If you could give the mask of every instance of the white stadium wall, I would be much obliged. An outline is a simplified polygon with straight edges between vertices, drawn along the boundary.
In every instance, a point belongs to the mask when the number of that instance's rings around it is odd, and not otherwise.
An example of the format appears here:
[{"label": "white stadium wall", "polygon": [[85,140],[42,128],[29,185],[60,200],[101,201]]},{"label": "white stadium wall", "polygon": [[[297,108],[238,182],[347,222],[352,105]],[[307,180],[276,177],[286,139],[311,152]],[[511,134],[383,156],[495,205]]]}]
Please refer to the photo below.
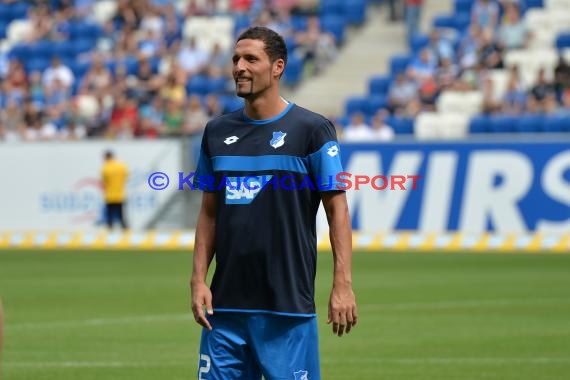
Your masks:
[{"label": "white stadium wall", "polygon": [[140,229],[147,223],[175,189],[171,188],[161,191],[150,190],[147,180],[151,172],[159,171],[176,173],[181,170],[181,144],[176,141],[137,141],[125,142],[89,141],[85,142],[6,144],[0,146],[0,171],[2,185],[0,192],[0,230],[60,230],[67,231],[96,229],[99,225],[102,217],[103,201],[100,179],[104,150],[111,149],[117,157],[128,165],[130,172],[127,186],[128,200],[126,208],[128,220],[133,229]]}]

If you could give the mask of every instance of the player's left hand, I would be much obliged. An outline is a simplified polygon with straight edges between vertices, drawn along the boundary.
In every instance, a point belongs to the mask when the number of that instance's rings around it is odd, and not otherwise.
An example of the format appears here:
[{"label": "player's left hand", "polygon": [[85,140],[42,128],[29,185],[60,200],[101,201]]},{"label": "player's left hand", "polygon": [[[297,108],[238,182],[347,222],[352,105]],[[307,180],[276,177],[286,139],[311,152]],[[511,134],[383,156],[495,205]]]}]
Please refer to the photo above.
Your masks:
[{"label": "player's left hand", "polygon": [[330,297],[328,311],[328,319],[327,324],[333,323],[332,324],[333,333],[341,337],[346,331],[347,335],[356,324],[358,319],[356,302],[354,293],[352,289],[351,285],[333,285]]}]

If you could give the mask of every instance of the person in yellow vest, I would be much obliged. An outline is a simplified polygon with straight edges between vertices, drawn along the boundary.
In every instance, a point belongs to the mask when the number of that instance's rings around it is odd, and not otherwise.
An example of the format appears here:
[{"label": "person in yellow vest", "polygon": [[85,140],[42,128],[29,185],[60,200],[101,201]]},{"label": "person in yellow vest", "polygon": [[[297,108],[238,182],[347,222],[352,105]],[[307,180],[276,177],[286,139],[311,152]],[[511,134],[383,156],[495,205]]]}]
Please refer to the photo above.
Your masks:
[{"label": "person in yellow vest", "polygon": [[117,216],[123,229],[127,229],[127,225],[124,213],[124,206],[126,199],[126,184],[129,173],[127,165],[119,160],[115,159],[113,152],[108,151],[104,154],[105,160],[101,173],[106,209],[106,216],[107,226],[112,229],[114,217]]}]

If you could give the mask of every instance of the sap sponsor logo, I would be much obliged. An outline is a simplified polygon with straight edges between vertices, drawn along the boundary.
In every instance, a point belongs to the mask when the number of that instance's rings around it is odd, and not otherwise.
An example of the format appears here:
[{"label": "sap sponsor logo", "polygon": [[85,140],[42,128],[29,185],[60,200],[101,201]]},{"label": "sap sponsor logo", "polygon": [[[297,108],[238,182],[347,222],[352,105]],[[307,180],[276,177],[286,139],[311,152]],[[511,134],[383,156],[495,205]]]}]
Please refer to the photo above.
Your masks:
[{"label": "sap sponsor logo", "polygon": [[347,195],[354,228],[373,231],[416,230],[423,232],[438,232],[456,230],[471,233],[490,231],[502,233],[522,233],[532,231],[551,233],[567,233],[570,229],[570,151],[565,144],[533,144],[512,144],[507,148],[500,144],[476,145],[465,144],[459,147],[449,144],[426,145],[422,147],[393,144],[382,146],[381,151],[360,149],[343,146],[346,160],[345,171],[355,173],[378,173],[389,176],[393,173],[406,173],[423,176],[417,191],[377,191],[371,186],[363,187],[358,191],[348,190]]},{"label": "sap sponsor logo", "polygon": [[226,177],[226,204],[250,204],[264,188],[273,176],[271,175],[266,175],[262,176],[231,177]]}]

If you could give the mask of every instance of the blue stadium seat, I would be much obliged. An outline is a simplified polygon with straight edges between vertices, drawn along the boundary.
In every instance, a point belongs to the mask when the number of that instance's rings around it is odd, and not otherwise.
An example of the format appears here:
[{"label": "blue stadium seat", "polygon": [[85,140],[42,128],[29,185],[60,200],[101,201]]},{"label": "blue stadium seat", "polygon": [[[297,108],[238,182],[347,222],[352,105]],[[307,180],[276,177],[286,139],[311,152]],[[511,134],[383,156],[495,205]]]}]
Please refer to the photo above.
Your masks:
[{"label": "blue stadium seat", "polygon": [[552,115],[554,116],[549,116],[545,118],[542,124],[542,130],[545,132],[551,133],[570,132],[570,116],[558,115]]},{"label": "blue stadium seat", "polygon": [[491,132],[496,133],[511,133],[515,132],[515,127],[517,123],[517,117],[508,115],[497,115],[491,117],[489,127]]},{"label": "blue stadium seat", "polygon": [[46,59],[42,59],[41,58],[37,59],[33,59],[27,60],[23,62],[24,64],[25,71],[29,74],[35,71],[39,71],[42,72],[50,65],[50,61]]},{"label": "blue stadium seat", "polygon": [[542,115],[538,114],[531,114],[527,115],[520,115],[515,126],[515,130],[519,132],[528,133],[533,133],[542,132],[543,128],[543,124],[544,120]]},{"label": "blue stadium seat", "polygon": [[367,102],[366,115],[372,117],[378,110],[387,108],[388,103],[387,98],[385,95],[375,95],[367,97]]},{"label": "blue stadium seat", "polygon": [[433,27],[436,28],[455,28],[455,15],[440,15],[442,14],[435,16],[433,19]]},{"label": "blue stadium seat", "polygon": [[556,47],[557,49],[561,49],[570,48],[570,33],[566,32],[567,33],[561,33],[557,35],[556,42]]},{"label": "blue stadium seat", "polygon": [[193,75],[188,81],[186,85],[186,90],[189,95],[194,95],[194,94],[202,96],[207,94],[209,89],[209,78],[204,75]]},{"label": "blue stadium seat", "polygon": [[363,114],[367,114],[368,104],[368,98],[360,96],[352,96],[347,98],[345,102],[345,115],[349,116],[356,112],[362,112]]},{"label": "blue stadium seat", "polygon": [[221,77],[217,78],[210,78],[208,84],[208,93],[213,93],[220,94],[225,92],[227,87],[226,87],[228,83],[228,79],[225,77]]},{"label": "blue stadium seat", "polygon": [[232,112],[237,110],[243,107],[244,103],[244,102],[243,98],[238,97],[234,95],[223,95],[219,97],[219,100],[222,106],[224,114],[225,113]]},{"label": "blue stadium seat", "polygon": [[426,34],[416,34],[410,38],[409,43],[410,50],[411,50],[413,55],[417,55],[422,48],[428,45],[429,41],[429,36]]},{"label": "blue stadium seat", "polygon": [[345,38],[345,30],[346,20],[344,16],[340,15],[324,15],[326,16],[321,16],[320,21],[321,29],[334,35],[337,45],[343,45]]},{"label": "blue stadium seat", "polygon": [[26,2],[22,1],[17,1],[9,6],[9,12],[11,20],[22,19],[27,18],[27,16],[30,6],[31,5]]},{"label": "blue stadium seat", "polygon": [[101,27],[96,24],[92,23],[82,23],[76,22],[71,24],[69,30],[71,39],[90,39],[94,40],[100,37],[102,33]]},{"label": "blue stadium seat", "polygon": [[53,56],[54,55],[62,58],[62,60],[69,59],[75,59],[75,49],[73,43],[69,41],[58,41],[52,43],[51,47]]},{"label": "blue stadium seat", "polygon": [[457,13],[470,13],[472,8],[473,0],[455,0],[454,5],[454,12]]},{"label": "blue stadium seat", "polygon": [[8,22],[5,21],[0,19],[0,40],[7,38],[6,37],[6,30],[8,26]]},{"label": "blue stadium seat", "polygon": [[294,55],[288,56],[288,61],[285,70],[283,74],[283,82],[288,85],[294,86],[300,83],[303,75],[304,65],[304,60]]},{"label": "blue stadium seat", "polygon": [[414,131],[413,132],[414,120],[415,119],[407,117],[390,116],[386,118],[385,122],[394,129],[394,132],[399,135],[413,135]]},{"label": "blue stadium seat", "polygon": [[319,8],[319,12],[321,16],[328,15],[342,15],[345,10],[345,0],[320,0]]},{"label": "blue stadium seat", "polygon": [[490,131],[490,125],[491,121],[489,116],[485,115],[476,115],[470,119],[469,126],[469,133],[475,134],[480,133],[489,133]]},{"label": "blue stadium seat", "polygon": [[82,53],[88,52],[94,49],[95,47],[96,41],[91,39],[79,39],[71,42],[73,47],[73,51],[76,56]]},{"label": "blue stadium seat", "polygon": [[526,8],[541,8],[544,6],[543,1],[544,0],[525,0]]},{"label": "blue stadium seat", "polygon": [[388,93],[389,87],[392,81],[392,77],[387,75],[385,76],[375,76],[369,79],[369,95],[384,95]]},{"label": "blue stadium seat", "polygon": [[398,73],[406,71],[407,68],[413,57],[411,55],[405,54],[395,54],[397,55],[392,55],[390,59],[390,72],[392,76],[396,76]]},{"label": "blue stadium seat", "polygon": [[366,12],[367,4],[366,0],[354,0],[350,1],[344,1],[344,13],[346,17],[348,23],[354,25],[359,25],[363,24],[366,18]]},{"label": "blue stadium seat", "polygon": [[308,17],[307,16],[299,15],[293,15],[290,20],[292,27],[297,31],[306,31],[307,27],[307,21]]}]

